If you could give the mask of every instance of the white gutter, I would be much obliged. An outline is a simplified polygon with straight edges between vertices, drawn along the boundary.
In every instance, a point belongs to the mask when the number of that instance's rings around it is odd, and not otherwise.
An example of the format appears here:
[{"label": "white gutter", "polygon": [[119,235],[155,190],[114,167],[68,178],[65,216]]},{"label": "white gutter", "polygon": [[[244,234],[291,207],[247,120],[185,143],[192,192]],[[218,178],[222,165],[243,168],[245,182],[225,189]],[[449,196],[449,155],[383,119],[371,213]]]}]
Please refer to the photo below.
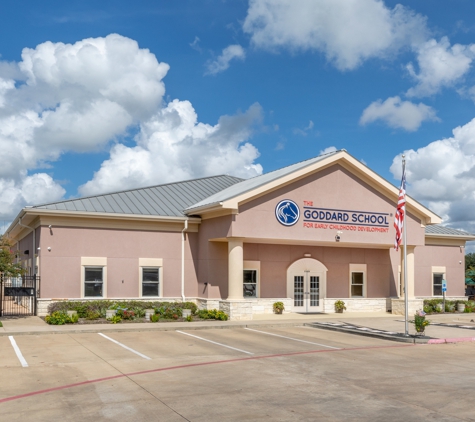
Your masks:
[{"label": "white gutter", "polygon": [[[32,260],[32,269],[35,274],[36,274],[36,269],[35,271],[36,265],[36,258],[35,254],[36,244],[36,239],[35,234],[36,236],[36,231],[35,229],[28,226],[22,224],[22,218],[24,217],[20,217],[18,223],[19,226],[26,228],[33,232],[32,237],[33,245],[31,258]],[[18,244],[19,246],[19,242],[18,240]]]},{"label": "white gutter", "polygon": [[185,232],[187,231],[188,227],[188,219],[187,217],[184,223],[184,228],[181,233],[182,233],[182,247],[181,254],[182,252],[181,261],[181,291],[182,301],[185,302]]}]

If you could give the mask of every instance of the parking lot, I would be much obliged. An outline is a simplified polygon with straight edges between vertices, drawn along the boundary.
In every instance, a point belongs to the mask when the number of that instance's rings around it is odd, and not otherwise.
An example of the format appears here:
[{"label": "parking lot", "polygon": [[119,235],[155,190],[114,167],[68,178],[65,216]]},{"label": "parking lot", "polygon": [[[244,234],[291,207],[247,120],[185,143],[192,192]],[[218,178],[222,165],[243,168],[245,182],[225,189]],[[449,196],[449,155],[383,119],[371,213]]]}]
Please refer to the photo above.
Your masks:
[{"label": "parking lot", "polygon": [[2,420],[79,420],[90,417],[99,420],[176,421],[309,420],[444,420],[474,420],[475,416],[469,390],[475,381],[470,368],[475,345],[471,343],[436,345],[412,345],[301,326],[222,329],[64,334],[0,336],[0,412]]}]

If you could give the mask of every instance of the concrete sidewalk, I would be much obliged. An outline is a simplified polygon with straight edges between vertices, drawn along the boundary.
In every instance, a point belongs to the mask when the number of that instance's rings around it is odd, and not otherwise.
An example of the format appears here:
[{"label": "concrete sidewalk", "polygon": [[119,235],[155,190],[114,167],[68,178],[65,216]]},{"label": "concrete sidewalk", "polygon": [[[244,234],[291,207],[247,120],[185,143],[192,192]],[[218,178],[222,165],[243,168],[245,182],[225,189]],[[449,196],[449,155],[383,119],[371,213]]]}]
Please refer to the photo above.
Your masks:
[{"label": "concrete sidewalk", "polygon": [[[2,317],[3,328],[0,327],[0,336],[17,335],[34,335],[43,334],[116,332],[151,331],[164,331],[182,329],[191,330],[267,326],[296,326],[305,324],[318,323],[324,324],[328,323],[335,324],[331,329],[338,329],[336,324],[358,326],[362,332],[345,330],[354,334],[372,335],[372,330],[403,334],[405,330],[404,317],[385,313],[355,313],[333,314],[309,314],[285,313],[281,315],[269,314],[254,315],[254,319],[249,321],[210,321],[186,322],[131,323],[109,324],[80,324],[57,326],[46,324],[40,317]],[[446,342],[475,341],[475,314],[467,313],[460,314],[440,314],[427,316],[432,323],[426,330],[427,342]],[[409,323],[409,334],[414,335],[415,331],[413,325]],[[326,328],[317,325],[316,328]]]}]

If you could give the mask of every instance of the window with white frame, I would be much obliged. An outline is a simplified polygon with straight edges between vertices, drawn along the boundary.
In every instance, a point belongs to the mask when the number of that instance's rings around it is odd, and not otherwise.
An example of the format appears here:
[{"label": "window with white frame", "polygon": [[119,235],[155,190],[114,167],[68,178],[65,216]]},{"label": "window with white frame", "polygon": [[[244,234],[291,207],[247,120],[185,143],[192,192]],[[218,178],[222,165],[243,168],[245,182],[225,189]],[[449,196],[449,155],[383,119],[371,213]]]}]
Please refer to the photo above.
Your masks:
[{"label": "window with white frame", "polygon": [[103,297],[103,288],[104,282],[103,271],[103,267],[84,267],[84,297]]},{"label": "window with white frame", "polygon": [[442,296],[442,282],[444,278],[444,274],[442,273],[433,273],[433,295],[436,296]]},{"label": "window with white frame", "polygon": [[350,297],[366,297],[366,264],[350,264]]},{"label": "window with white frame", "polygon": [[364,273],[360,272],[352,272],[351,279],[351,297],[363,297],[364,295],[363,289],[364,287]]},{"label": "window with white frame", "polygon": [[243,273],[243,296],[244,298],[253,297],[257,297],[257,270],[244,270]]},{"label": "window with white frame", "polygon": [[160,296],[160,267],[142,267],[142,297],[151,296]]},{"label": "window with white frame", "polygon": [[445,279],[446,267],[442,266],[433,266],[431,267],[432,279],[432,295],[435,296],[442,296],[442,281]]}]

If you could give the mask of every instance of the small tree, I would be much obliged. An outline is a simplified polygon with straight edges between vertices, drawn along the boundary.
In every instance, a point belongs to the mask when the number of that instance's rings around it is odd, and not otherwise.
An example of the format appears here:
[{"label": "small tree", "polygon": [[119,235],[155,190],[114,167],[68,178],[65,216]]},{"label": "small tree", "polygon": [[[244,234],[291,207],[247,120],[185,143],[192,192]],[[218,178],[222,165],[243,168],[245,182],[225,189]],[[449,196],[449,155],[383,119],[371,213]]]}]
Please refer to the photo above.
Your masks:
[{"label": "small tree", "polygon": [[8,238],[2,235],[0,238],[0,274],[6,276],[19,276],[25,272],[20,263],[14,263],[16,256],[15,252],[12,251],[12,245]]},{"label": "small tree", "polygon": [[465,275],[466,279],[472,279],[473,282],[475,282],[475,253],[470,253],[465,255],[465,270],[466,268]]},{"label": "small tree", "polygon": [[471,267],[475,267],[475,253],[469,253],[465,255],[465,269],[467,270]]}]

